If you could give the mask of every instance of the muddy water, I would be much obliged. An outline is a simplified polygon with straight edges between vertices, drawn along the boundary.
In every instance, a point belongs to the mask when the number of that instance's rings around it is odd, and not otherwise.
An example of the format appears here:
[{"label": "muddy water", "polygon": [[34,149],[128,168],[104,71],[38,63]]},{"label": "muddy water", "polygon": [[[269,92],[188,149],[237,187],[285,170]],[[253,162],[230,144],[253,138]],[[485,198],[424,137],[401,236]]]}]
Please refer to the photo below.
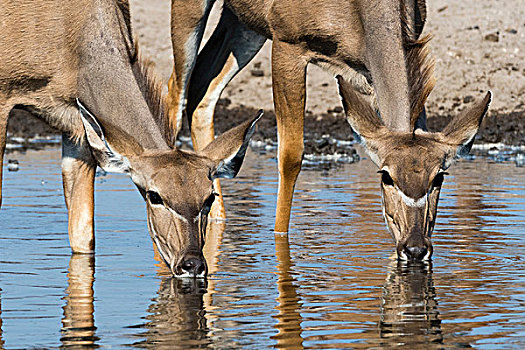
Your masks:
[{"label": "muddy water", "polygon": [[98,176],[96,197],[97,249],[96,257],[71,255],[68,244],[66,214],[61,189],[58,148],[7,155],[20,161],[20,170],[4,174],[4,199],[0,217],[0,348],[54,348],[76,345],[118,348],[126,346],[173,349],[180,348],[387,348],[409,345],[413,348],[523,348],[525,344],[525,280],[523,258],[525,250],[525,170],[510,163],[495,163],[481,159],[462,162],[451,169],[445,183],[434,240],[435,252],[432,264],[406,266],[392,258],[393,245],[382,220],[376,169],[367,160],[324,171],[308,170],[302,172],[297,188],[289,239],[272,233],[276,187],[276,161],[269,156],[250,154],[238,180],[223,181],[229,218],[226,225],[213,224],[209,233],[206,251],[211,273],[207,281],[181,281],[167,277],[167,270],[156,261],[146,226],[144,203],[128,178],[118,175]]}]

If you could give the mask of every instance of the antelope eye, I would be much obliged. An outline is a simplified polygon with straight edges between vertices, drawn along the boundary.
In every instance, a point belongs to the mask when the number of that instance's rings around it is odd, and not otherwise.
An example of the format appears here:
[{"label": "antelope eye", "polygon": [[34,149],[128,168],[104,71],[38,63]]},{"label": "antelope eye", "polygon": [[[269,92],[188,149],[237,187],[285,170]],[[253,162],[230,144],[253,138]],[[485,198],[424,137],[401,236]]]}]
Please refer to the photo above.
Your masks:
[{"label": "antelope eye", "polygon": [[203,215],[208,215],[211,209],[211,207],[215,199],[215,195],[213,192],[205,201],[202,208],[201,213]]},{"label": "antelope eye", "polygon": [[151,204],[154,205],[163,205],[163,201],[159,194],[157,192],[153,191],[147,191],[147,197]]},{"label": "antelope eye", "polygon": [[441,187],[444,180],[444,176],[449,174],[445,172],[439,172],[435,177],[432,184],[432,188],[439,188]]},{"label": "antelope eye", "polygon": [[384,185],[389,186],[394,186],[394,184],[393,180],[387,171],[380,171],[382,175],[381,180]]}]

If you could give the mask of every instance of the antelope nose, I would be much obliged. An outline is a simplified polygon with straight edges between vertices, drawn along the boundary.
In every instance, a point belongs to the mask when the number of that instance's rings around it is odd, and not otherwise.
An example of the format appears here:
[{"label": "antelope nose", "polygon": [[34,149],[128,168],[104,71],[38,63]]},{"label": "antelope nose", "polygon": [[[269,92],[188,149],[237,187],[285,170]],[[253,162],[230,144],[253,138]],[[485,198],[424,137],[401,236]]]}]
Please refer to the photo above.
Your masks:
[{"label": "antelope nose", "polygon": [[406,254],[408,258],[416,260],[422,260],[426,255],[428,251],[426,247],[405,247],[405,254]]},{"label": "antelope nose", "polygon": [[206,269],[206,264],[204,260],[199,258],[192,257],[187,259],[183,260],[180,266],[181,266],[182,271],[193,277],[203,276]]}]

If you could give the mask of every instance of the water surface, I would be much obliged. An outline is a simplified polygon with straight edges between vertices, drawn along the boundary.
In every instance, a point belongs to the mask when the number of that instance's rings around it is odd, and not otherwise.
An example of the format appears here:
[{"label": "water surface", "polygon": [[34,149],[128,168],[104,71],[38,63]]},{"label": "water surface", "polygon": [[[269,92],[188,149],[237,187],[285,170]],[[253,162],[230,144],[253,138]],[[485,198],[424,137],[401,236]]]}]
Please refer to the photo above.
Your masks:
[{"label": "water surface", "polygon": [[207,348],[385,348],[409,345],[413,348],[437,349],[462,347],[489,348],[525,348],[525,282],[523,259],[525,251],[525,168],[518,168],[512,163],[496,163],[483,159],[463,161],[451,168],[442,192],[439,215],[434,236],[434,256],[431,264],[409,265],[399,263],[393,258],[394,248],[381,215],[378,178],[375,167],[368,160],[320,171],[311,166],[301,174],[297,185],[290,236],[274,236],[273,229],[277,172],[275,159],[267,155],[250,154],[237,179],[222,181],[229,218],[227,224],[211,224],[205,250],[210,270],[208,281],[188,281],[173,279],[156,259],[145,221],[145,205],[131,181],[124,176],[110,174],[96,178],[96,253],[94,257],[70,254],[67,233],[67,217],[61,188],[60,153],[57,148],[8,154],[6,158],[17,158],[21,164],[18,172],[4,172],[4,196],[0,219],[0,348],[55,348],[76,345],[113,348],[129,347],[166,349]]}]

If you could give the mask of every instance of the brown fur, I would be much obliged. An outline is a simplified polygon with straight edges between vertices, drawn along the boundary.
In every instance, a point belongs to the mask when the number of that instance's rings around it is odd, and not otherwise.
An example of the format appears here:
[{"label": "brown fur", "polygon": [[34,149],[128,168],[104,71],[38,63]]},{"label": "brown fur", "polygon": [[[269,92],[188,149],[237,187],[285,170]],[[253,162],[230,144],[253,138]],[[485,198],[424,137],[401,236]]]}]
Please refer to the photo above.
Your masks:
[{"label": "brown fur", "polygon": [[117,0],[117,4],[123,16],[124,21],[128,30],[128,39],[132,44],[129,57],[132,65],[134,74],[137,82],[152,114],[163,134],[167,143],[172,147],[176,138],[176,129],[170,127],[170,122],[168,112],[168,107],[165,94],[163,92],[163,87],[162,80],[156,74],[154,70],[154,63],[148,58],[142,57],[138,42],[134,37],[131,25],[131,17],[129,5],[129,1],[125,0]]},{"label": "brown fur", "polygon": [[341,93],[346,97],[342,99],[342,102],[348,121],[351,125],[356,118],[360,118],[360,134],[365,137],[369,137],[376,134],[379,129],[384,127],[384,123],[378,117],[376,112],[366,100],[356,91],[352,85],[344,80],[341,76],[337,76],[337,80]]},{"label": "brown fur", "polygon": [[[451,121],[444,129],[442,133],[448,138],[453,141],[456,146],[466,142],[474,137],[480,125],[482,120],[488,109],[492,96],[490,92],[488,92],[483,99],[474,103],[472,107],[461,112],[459,116]],[[464,131],[468,129],[468,133]]]},{"label": "brown fur", "polygon": [[[401,16],[403,39],[405,50],[405,62],[408,75],[409,84],[410,112],[410,120],[411,130],[415,129],[417,120],[424,107],[426,100],[433,89],[435,85],[435,79],[433,75],[434,69],[434,60],[430,59],[428,46],[431,36],[427,35],[422,38],[418,38],[423,24],[413,23],[409,20],[405,1],[401,0]],[[418,0],[418,4],[425,1]],[[424,10],[426,7],[420,5]]]},{"label": "brown fur", "polygon": [[176,128],[171,128],[170,123],[166,96],[163,92],[163,85],[161,80],[156,74],[154,70],[154,64],[151,60],[143,58],[141,56],[138,44],[135,44],[135,51],[137,52],[137,56],[136,60],[133,64],[133,69],[136,79],[151,112],[166,141],[172,148],[176,139]]}]

